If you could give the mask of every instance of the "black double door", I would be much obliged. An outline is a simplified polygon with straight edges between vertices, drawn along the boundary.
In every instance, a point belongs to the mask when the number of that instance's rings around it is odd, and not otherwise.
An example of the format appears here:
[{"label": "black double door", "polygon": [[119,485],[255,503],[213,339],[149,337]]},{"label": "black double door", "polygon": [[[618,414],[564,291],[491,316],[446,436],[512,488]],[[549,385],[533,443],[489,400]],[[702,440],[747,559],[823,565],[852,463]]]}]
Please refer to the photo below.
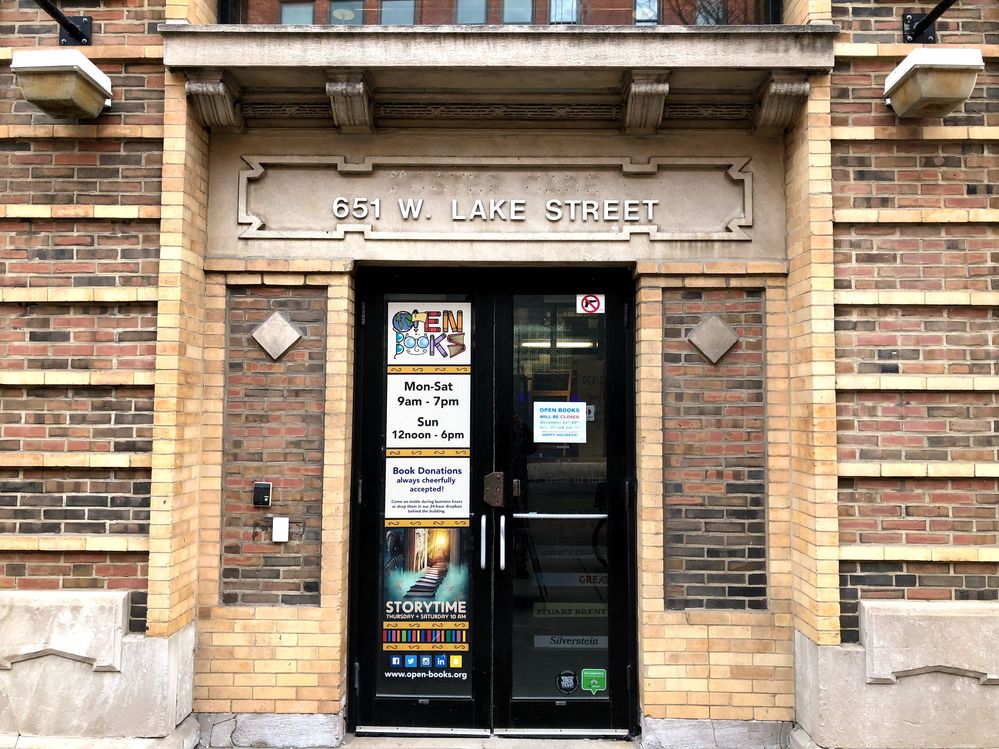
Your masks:
[{"label": "black double door", "polygon": [[359,324],[355,429],[355,491],[352,500],[351,579],[351,725],[360,733],[499,733],[561,735],[624,735],[635,727],[634,511],[631,497],[633,360],[628,305],[634,289],[626,272],[602,267],[589,272],[522,270],[362,270],[358,275]]}]

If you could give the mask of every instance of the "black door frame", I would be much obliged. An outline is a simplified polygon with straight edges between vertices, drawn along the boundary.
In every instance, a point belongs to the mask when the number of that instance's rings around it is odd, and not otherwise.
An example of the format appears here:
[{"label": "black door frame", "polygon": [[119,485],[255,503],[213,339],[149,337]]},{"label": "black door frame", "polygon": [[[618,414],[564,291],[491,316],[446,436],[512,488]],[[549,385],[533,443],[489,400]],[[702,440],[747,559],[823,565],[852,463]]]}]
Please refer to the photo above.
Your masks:
[{"label": "black door frame", "polygon": [[[634,491],[634,334],[633,311],[634,286],[629,269],[618,267],[567,268],[563,267],[441,269],[362,267],[357,270],[355,289],[356,309],[352,481],[349,560],[348,731],[367,724],[366,715],[375,710],[375,669],[364,674],[362,652],[379,646],[372,617],[371,575],[379,563],[381,527],[371,503],[379,502],[383,491],[384,422],[383,295],[413,292],[466,295],[476,313],[472,368],[477,381],[493,383],[492,398],[473,397],[472,463],[471,478],[473,513],[482,505],[480,489],[485,474],[509,463],[508,440],[493,437],[508,433],[509,426],[494,403],[512,402],[512,380],[494,375],[509,368],[510,361],[495,361],[512,349],[512,325],[496,324],[512,319],[510,301],[514,293],[573,293],[598,289],[608,295],[608,323],[624,331],[607,360],[623,362],[622,377],[608,377],[608,398],[620,398],[626,407],[614,415],[619,434],[628,435],[621,446],[618,500],[626,504],[625,527],[612,528],[613,537],[626,548],[626,585],[611,586],[609,610],[628,612],[610,620],[612,643],[625,637],[627,648],[618,648],[608,676],[614,698],[605,714],[594,710],[594,702],[559,706],[559,721],[597,732],[594,722],[633,734],[638,732],[637,617],[637,522]],[[491,636],[510,622],[502,621],[485,628],[481,613],[471,631],[473,652],[492,652],[492,658],[473,657],[473,677],[480,700],[434,698],[427,706],[426,701],[392,698],[391,712],[395,726],[427,728],[464,733],[485,733],[500,725],[537,734],[551,716],[551,700],[496,704],[497,696],[512,694],[504,668],[491,673],[492,662],[510,662],[509,638]],[[488,516],[490,564],[484,574],[475,566],[474,590],[494,584],[489,598],[511,595],[512,577],[495,574],[497,510]],[[511,475],[506,471],[506,493],[510,496]]]}]

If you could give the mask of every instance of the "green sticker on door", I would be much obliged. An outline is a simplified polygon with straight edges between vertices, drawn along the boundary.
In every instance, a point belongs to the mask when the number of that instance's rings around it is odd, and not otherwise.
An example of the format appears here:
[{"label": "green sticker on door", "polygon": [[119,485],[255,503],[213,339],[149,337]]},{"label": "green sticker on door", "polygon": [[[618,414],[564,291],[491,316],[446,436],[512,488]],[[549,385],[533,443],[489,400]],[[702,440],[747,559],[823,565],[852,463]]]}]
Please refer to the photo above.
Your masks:
[{"label": "green sticker on door", "polygon": [[590,669],[584,668],[581,673],[582,689],[591,692],[594,696],[598,692],[606,691],[607,687],[606,680],[606,669]]}]

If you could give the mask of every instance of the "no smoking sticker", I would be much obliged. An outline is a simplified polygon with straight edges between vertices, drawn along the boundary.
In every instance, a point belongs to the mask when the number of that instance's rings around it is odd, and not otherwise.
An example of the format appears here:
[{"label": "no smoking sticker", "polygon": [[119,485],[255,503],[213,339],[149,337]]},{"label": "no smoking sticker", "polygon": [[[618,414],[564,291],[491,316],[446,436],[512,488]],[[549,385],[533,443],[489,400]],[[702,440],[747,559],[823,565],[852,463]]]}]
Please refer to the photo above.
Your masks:
[{"label": "no smoking sticker", "polygon": [[580,294],[576,296],[576,313],[589,315],[598,314],[603,314],[605,307],[605,295],[601,294]]}]

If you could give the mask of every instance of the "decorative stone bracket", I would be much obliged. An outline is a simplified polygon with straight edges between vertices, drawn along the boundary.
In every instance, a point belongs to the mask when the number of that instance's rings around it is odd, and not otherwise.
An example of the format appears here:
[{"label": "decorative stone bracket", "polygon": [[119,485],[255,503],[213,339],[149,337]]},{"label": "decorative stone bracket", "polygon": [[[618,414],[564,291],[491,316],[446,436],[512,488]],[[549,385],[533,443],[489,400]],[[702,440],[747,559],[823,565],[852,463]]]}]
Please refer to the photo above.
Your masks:
[{"label": "decorative stone bracket", "polygon": [[240,112],[238,101],[241,92],[237,84],[232,81],[230,77],[220,71],[207,71],[203,73],[191,75],[186,85],[186,92],[191,99],[203,124],[213,130],[232,131],[241,131],[243,127],[243,118]]},{"label": "decorative stone bracket", "polygon": [[662,121],[666,97],[669,91],[669,73],[660,71],[636,71],[631,73],[624,90],[626,101],[622,125],[623,131],[627,134],[650,134],[655,133]]},{"label": "decorative stone bracket", "polygon": [[810,85],[806,77],[799,75],[773,73],[758,91],[754,120],[755,132],[765,137],[778,136],[793,124],[810,93]]},{"label": "decorative stone bracket", "polygon": [[330,74],[326,87],[326,93],[330,100],[333,120],[342,133],[371,133],[374,128],[374,122],[370,88],[360,74]]}]

